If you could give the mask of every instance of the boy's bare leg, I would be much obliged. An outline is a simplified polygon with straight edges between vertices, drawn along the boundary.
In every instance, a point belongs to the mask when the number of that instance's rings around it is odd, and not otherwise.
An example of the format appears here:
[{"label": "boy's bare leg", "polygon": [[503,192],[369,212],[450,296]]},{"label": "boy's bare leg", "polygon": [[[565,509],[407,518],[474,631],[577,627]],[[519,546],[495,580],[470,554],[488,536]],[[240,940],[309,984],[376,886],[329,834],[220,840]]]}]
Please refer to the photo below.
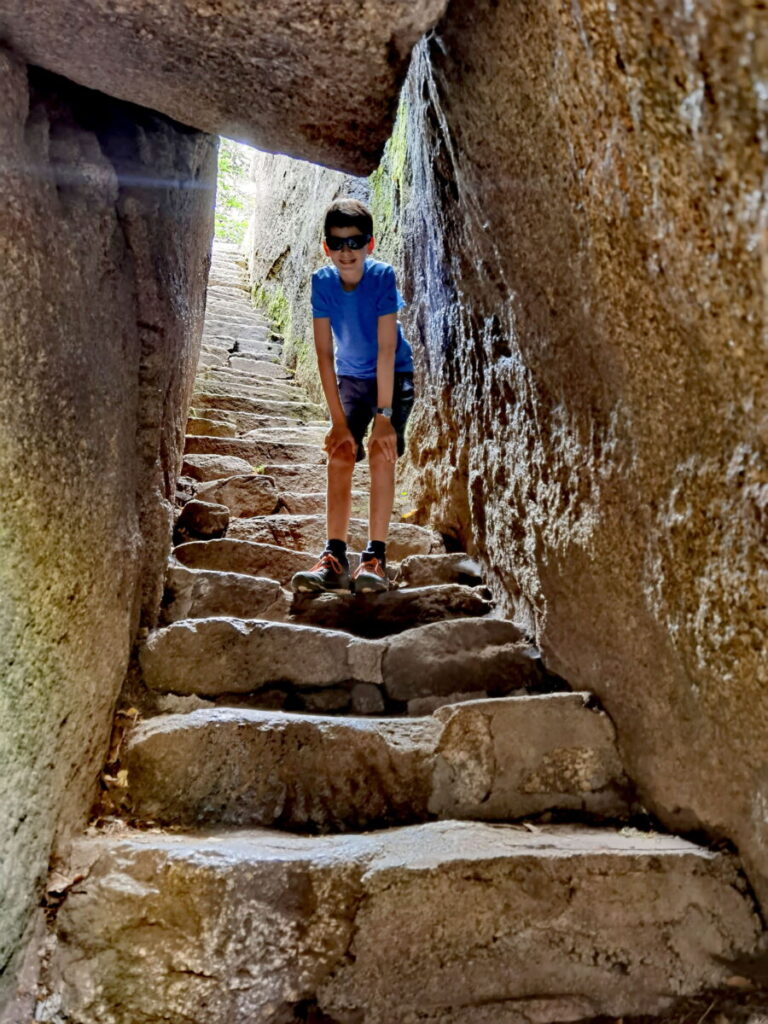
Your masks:
[{"label": "boy's bare leg", "polygon": [[342,444],[327,461],[327,502],[326,506],[327,522],[327,537],[342,540],[346,542],[351,514],[351,505],[352,477],[355,464],[355,452],[350,444]]},{"label": "boy's bare leg", "polygon": [[388,459],[377,444],[369,454],[370,487],[369,506],[369,540],[386,542],[394,502],[396,463]]}]

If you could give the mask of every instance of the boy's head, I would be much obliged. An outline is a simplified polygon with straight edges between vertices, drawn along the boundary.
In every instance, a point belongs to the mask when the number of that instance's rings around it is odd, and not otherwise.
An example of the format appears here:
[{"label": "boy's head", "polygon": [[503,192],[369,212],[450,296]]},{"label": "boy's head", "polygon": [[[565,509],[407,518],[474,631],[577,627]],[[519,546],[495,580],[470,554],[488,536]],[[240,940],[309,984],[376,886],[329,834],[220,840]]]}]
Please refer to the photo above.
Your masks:
[{"label": "boy's head", "polygon": [[324,225],[324,234],[323,249],[339,272],[343,283],[350,287],[356,285],[362,277],[366,258],[374,250],[373,225],[371,213],[363,203],[354,199],[340,199],[331,204],[326,213]]},{"label": "boy's head", "polygon": [[351,198],[342,198],[333,202],[326,211],[324,225],[324,235],[326,239],[330,236],[332,228],[357,228],[361,234],[373,236],[373,219],[370,211],[361,201]]}]

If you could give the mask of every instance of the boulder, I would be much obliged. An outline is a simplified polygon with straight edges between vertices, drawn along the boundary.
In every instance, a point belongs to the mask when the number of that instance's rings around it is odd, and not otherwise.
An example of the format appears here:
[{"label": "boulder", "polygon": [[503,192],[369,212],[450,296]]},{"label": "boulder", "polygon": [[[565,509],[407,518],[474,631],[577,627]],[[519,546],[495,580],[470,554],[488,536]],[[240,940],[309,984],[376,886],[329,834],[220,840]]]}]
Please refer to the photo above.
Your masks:
[{"label": "boulder", "polygon": [[242,1021],[284,1024],[312,1005],[331,1020],[372,1024],[511,1024],[664,1013],[679,999],[718,986],[728,975],[727,960],[754,947],[761,929],[733,858],[667,835],[559,826],[535,829],[478,823],[440,822],[356,835],[310,837],[255,830],[185,835],[132,832],[84,839],[75,848],[75,861],[88,883],[74,887],[57,915],[54,969],[63,980],[62,1010],[81,1024],[127,1024],[141,1020],[186,1020],[201,1024]]},{"label": "boulder", "polygon": [[[525,641],[525,631],[509,620],[485,618],[458,618],[453,621],[438,621],[403,632],[389,642],[383,664],[384,684],[389,698],[406,702],[418,697],[446,695],[463,690],[480,689],[499,695],[515,690],[542,686],[544,675],[537,651]],[[434,590],[467,590],[454,584]]]},{"label": "boulder", "polygon": [[164,625],[186,618],[206,618],[214,616],[234,616],[246,618],[273,617],[270,613],[274,608],[280,616],[285,604],[281,587],[277,580],[238,573],[186,568],[172,563],[168,571],[161,619]]},{"label": "boulder", "polygon": [[764,11],[730,0],[714,5],[661,0],[627,0],[621,4],[537,5],[453,5],[432,41],[418,48],[404,97],[410,166],[402,177],[420,182],[405,211],[406,261],[425,270],[413,276],[412,302],[425,352],[424,397],[410,421],[415,504],[427,519],[478,555],[506,615],[528,620],[548,666],[578,688],[596,692],[615,722],[628,767],[645,805],[672,830],[704,830],[733,841],[748,863],[752,881],[768,909],[768,740],[766,490],[768,388],[765,353],[764,180]]},{"label": "boulder", "polygon": [[429,763],[441,725],[433,719],[398,721],[329,718],[244,709],[220,708],[153,718],[133,731],[120,766],[128,770],[128,793],[132,815],[141,821],[190,826],[207,824],[268,825],[283,828],[326,831],[353,830],[424,820],[429,793]]},{"label": "boulder", "polygon": [[233,517],[249,517],[272,514],[278,506],[278,497],[276,485],[271,478],[262,474],[248,473],[215,479],[199,485],[196,490],[196,496],[202,500],[216,502],[227,507]]},{"label": "boulder", "polygon": [[253,468],[251,464],[242,459],[231,456],[208,454],[191,454],[184,457],[182,465],[182,474],[202,482],[230,477],[234,475],[253,474]]},{"label": "boulder", "polygon": [[[154,622],[160,604],[183,429],[200,340],[213,218],[217,142],[152,111],[132,106],[33,67],[16,54],[8,20],[11,9],[21,22],[75,14],[55,4],[0,3],[0,380],[2,501],[0,505],[0,657],[2,681],[0,688],[0,891],[0,1007],[14,982],[19,952],[33,932],[54,840],[63,842],[88,816],[138,626]],[[82,37],[83,46],[95,54],[99,45]],[[33,1010],[11,1019],[30,1020]]]},{"label": "boulder", "polygon": [[572,811],[618,817],[626,816],[628,786],[616,748],[614,728],[605,713],[589,707],[586,693],[558,694],[479,700],[443,707],[435,712],[435,718],[443,724],[435,755],[429,810],[439,817],[505,821],[533,815],[549,810]]},{"label": "boulder", "polygon": [[229,521],[230,511],[226,505],[200,500],[196,497],[185,504],[175,524],[175,530],[177,537],[183,540],[208,539],[222,536],[226,531]]},{"label": "boulder", "polygon": [[284,683],[296,687],[324,687],[345,682],[380,682],[382,646],[374,641],[360,640],[340,632],[282,623],[219,617],[215,618],[183,620],[151,633],[140,650],[140,663],[144,682],[152,690],[207,696],[231,693],[249,693],[274,684]]},{"label": "boulder", "polygon": [[206,569],[224,572],[244,573],[255,576],[265,576],[278,581],[284,585],[288,584],[295,573],[311,569],[316,561],[316,556],[272,545],[255,543],[226,538],[216,540],[185,543],[176,547],[173,553],[177,561],[190,568]]},{"label": "boulder", "polygon": [[[234,538],[281,545],[299,550],[320,552],[326,543],[326,517],[319,515],[273,515],[268,517],[249,519],[240,519],[230,527],[230,536]],[[394,523],[390,528],[387,549],[388,557],[395,561],[409,554],[436,551],[442,547],[442,542],[437,534],[425,528],[408,524]],[[362,550],[368,542],[368,520],[351,519],[349,533],[350,547]]]}]

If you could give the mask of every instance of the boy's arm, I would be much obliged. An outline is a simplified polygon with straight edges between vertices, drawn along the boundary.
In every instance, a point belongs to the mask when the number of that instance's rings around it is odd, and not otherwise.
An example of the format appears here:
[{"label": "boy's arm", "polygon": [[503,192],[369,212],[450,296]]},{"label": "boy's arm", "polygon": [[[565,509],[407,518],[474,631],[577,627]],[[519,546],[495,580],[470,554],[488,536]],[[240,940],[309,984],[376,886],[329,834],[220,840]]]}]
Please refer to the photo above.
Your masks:
[{"label": "boy's arm", "polygon": [[[377,395],[378,407],[391,407],[393,398],[395,353],[397,338],[397,313],[392,313],[378,317]],[[374,444],[379,444],[388,461],[395,462],[397,458],[396,432],[389,418],[376,414],[368,448],[373,449]]]},{"label": "boy's arm", "polygon": [[330,322],[330,318],[313,318],[313,332],[320,380],[329,410],[332,423],[331,429],[325,438],[324,447],[330,457],[340,445],[348,443],[354,447],[354,439],[348,427],[346,417],[339,395],[334,365],[332,336]]}]

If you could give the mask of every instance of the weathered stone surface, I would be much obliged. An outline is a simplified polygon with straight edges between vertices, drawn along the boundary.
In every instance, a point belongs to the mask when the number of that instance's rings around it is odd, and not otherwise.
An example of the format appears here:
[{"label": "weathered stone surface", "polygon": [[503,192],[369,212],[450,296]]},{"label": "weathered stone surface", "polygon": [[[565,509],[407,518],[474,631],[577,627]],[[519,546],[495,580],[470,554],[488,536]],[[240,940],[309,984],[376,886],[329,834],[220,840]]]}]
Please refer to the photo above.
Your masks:
[{"label": "weathered stone surface", "polygon": [[182,474],[203,482],[222,479],[237,475],[250,475],[253,471],[252,465],[243,459],[231,456],[207,454],[191,454],[184,457],[182,468]]},{"label": "weathered stone surface", "polygon": [[0,829],[0,1006],[13,979],[16,953],[33,909],[38,905],[55,835],[63,839],[87,814],[108,741],[111,719],[139,618],[152,620],[160,601],[184,419],[200,337],[215,184],[215,141],[148,111],[113,100],[28,66],[0,47],[0,473],[4,484],[0,513],[0,803],[3,823]]},{"label": "weathered stone surface", "polygon": [[[326,488],[327,474],[325,466],[309,464],[284,464],[266,463],[263,472],[274,480],[278,489],[305,493],[322,491]],[[354,472],[359,481],[360,475],[357,466]]]},{"label": "weathered stone surface", "polygon": [[231,437],[235,437],[237,433],[235,425],[224,421],[198,417],[190,417],[187,422],[186,429],[186,434],[197,435]]},{"label": "weathered stone surface", "polygon": [[272,545],[260,544],[227,538],[217,540],[185,543],[174,548],[174,557],[186,567],[248,574],[256,576],[266,576],[286,585],[295,573],[309,569],[315,564],[316,556]]},{"label": "weathered stone surface", "polygon": [[287,417],[277,417],[254,414],[231,410],[213,409],[197,410],[193,408],[191,414],[203,417],[213,416],[218,421],[224,421],[234,424],[237,434],[259,427],[276,425],[295,426],[300,421]]},{"label": "weathered stone surface", "polygon": [[176,522],[176,535],[187,540],[216,538],[222,536],[226,531],[229,521],[230,510],[225,505],[196,499],[185,504]]},{"label": "weathered stone surface", "polygon": [[249,430],[244,434],[245,438],[263,441],[272,441],[310,444],[322,449],[324,440],[328,430],[328,426],[324,424],[322,426],[270,427],[261,427]]},{"label": "weathered stone surface", "polygon": [[[274,515],[265,518],[240,519],[232,524],[229,535],[236,539],[245,539],[257,542],[279,544],[299,550],[322,551],[326,541],[326,524],[324,516]],[[387,547],[388,557],[395,561],[413,553],[425,553],[442,549],[442,541],[436,533],[422,527],[399,523],[393,523],[390,528]],[[366,520],[352,518],[350,522],[349,537],[350,546],[361,550],[366,546],[368,538],[368,525]]]},{"label": "weathered stone surface", "polygon": [[419,587],[437,584],[458,583],[470,586],[482,584],[482,571],[478,562],[465,553],[449,553],[451,554],[411,555],[403,560],[396,579],[408,586]]},{"label": "weathered stone surface", "polygon": [[259,830],[211,835],[130,834],[84,840],[76,851],[89,881],[71,891],[57,918],[56,972],[64,979],[63,1009],[82,1024],[122,1024],[161,1019],[209,1024],[231,1021],[277,1024],[291,1020],[298,1002],[315,1002],[332,1020],[387,1024],[412,1024],[418,1018],[434,1024],[506,1024],[662,1012],[674,999],[721,983],[728,971],[720,962],[754,946],[760,929],[731,858],[658,834],[550,827],[530,833],[522,827],[446,822],[354,836],[301,837]]},{"label": "weathered stone surface", "polygon": [[221,617],[180,621],[150,634],[139,654],[144,681],[149,688],[181,694],[215,695],[226,693],[248,693],[275,683],[286,683],[298,687],[321,687],[349,681],[381,682],[380,663],[383,647],[374,641],[360,640],[341,632],[289,624]]},{"label": "weathered stone surface", "polygon": [[416,505],[438,526],[482,554],[488,578],[513,615],[529,615],[548,665],[577,687],[595,691],[610,713],[642,801],[672,829],[704,827],[731,838],[748,859],[755,884],[768,900],[768,727],[766,499],[768,377],[765,356],[765,148],[764,121],[765,11],[733,0],[719,4],[630,0],[623,4],[453,6],[428,53],[419,51],[406,101],[417,201],[408,204],[412,266],[440,268],[412,275],[425,349],[422,411],[413,414]]},{"label": "weathered stone surface", "polygon": [[385,702],[381,687],[371,683],[358,683],[352,688],[350,696],[352,710],[355,714],[370,715],[382,714],[385,710]]},{"label": "weathered stone surface", "polygon": [[204,371],[196,376],[195,391],[200,393],[247,397],[258,399],[262,398],[289,401],[307,401],[306,392],[287,382],[266,382],[232,370],[223,371]]},{"label": "weathered stone surface", "polygon": [[441,726],[436,720],[386,720],[326,718],[255,710],[221,708],[151,719],[133,732],[121,766],[127,769],[131,811],[139,820],[181,825],[222,824],[259,825],[327,831],[358,829],[425,820],[429,795],[430,761]]},{"label": "weathered stone surface", "polygon": [[287,379],[287,372],[285,367],[278,363],[273,363],[245,353],[239,352],[229,357],[228,364],[234,368],[246,370],[267,379]]},{"label": "weathered stone surface", "polygon": [[314,445],[297,443],[285,443],[269,440],[265,441],[253,438],[243,438],[187,436],[184,453],[195,454],[214,454],[226,457],[235,457],[243,459],[253,465],[264,465],[270,463],[289,463],[293,462],[305,464],[324,463],[325,455],[321,448]]},{"label": "weathered stone surface", "polygon": [[278,497],[276,485],[272,479],[262,474],[249,473],[211,480],[198,486],[195,494],[201,499],[220,503],[228,508],[232,516],[244,516],[248,517],[271,514],[278,506]]},{"label": "weathered stone surface", "polygon": [[[443,677],[443,670],[447,667],[446,683],[456,690],[456,680],[462,671],[466,680],[473,678],[469,666],[470,655],[460,653],[455,666],[452,659],[455,650],[442,651],[440,644],[445,637],[450,637],[451,621],[471,617],[473,624],[492,609],[491,603],[476,589],[453,585],[397,590],[382,593],[350,595],[322,594],[315,596],[295,594],[290,610],[293,621],[347,631],[360,636],[376,638],[431,623],[437,624],[446,620],[444,631],[403,644],[393,663],[392,675],[402,674],[403,680],[390,695],[396,699],[405,699],[418,695],[419,660],[425,658],[429,664],[422,666],[424,685],[429,688],[433,674]],[[461,633],[462,642],[479,654],[485,633],[470,628]],[[521,678],[519,667],[514,678]],[[490,677],[492,672],[485,670],[485,676]],[[482,638],[473,642],[475,634]]]},{"label": "weathered stone surface", "polygon": [[213,408],[246,412],[261,416],[289,416],[303,422],[325,416],[325,408],[311,403],[261,398],[257,399],[248,397],[199,392],[194,395],[195,408]]},{"label": "weathered stone surface", "polygon": [[269,578],[237,573],[187,568],[172,563],[168,571],[162,613],[162,622],[167,624],[186,618],[206,618],[214,616],[233,616],[245,618],[270,617],[270,610],[277,605],[278,615],[283,608],[282,590],[278,581]]},{"label": "weathered stone surface", "polygon": [[445,725],[436,750],[430,811],[444,818],[468,818],[480,820],[510,820],[552,809],[583,811],[612,816],[626,815],[626,782],[616,748],[614,730],[606,713],[588,708],[586,694],[574,693],[481,700],[440,708],[434,716]]},{"label": "weathered stone surface", "polygon": [[[390,642],[383,664],[385,687],[390,698],[407,701],[417,697],[446,694],[471,689],[482,689],[495,694],[504,694],[512,690],[541,685],[543,674],[537,651],[526,643],[523,629],[508,620],[465,618],[446,622],[437,621],[402,633]],[[465,589],[455,585],[433,588],[439,591]]]},{"label": "weathered stone surface", "polygon": [[488,699],[488,691],[476,690],[472,691],[452,693],[444,696],[432,696],[415,698],[407,701],[407,714],[412,717],[417,717],[434,714],[439,709],[447,705],[464,703],[468,701],[472,701]]},{"label": "weathered stone surface", "polygon": [[[157,110],[204,131],[249,142],[260,148],[284,152],[358,173],[370,173],[391,128],[392,103],[406,69],[410,49],[441,15],[446,0],[402,0],[363,8],[347,0],[335,7],[333,19],[319,0],[304,0],[289,7],[229,6],[216,8],[162,6],[116,8],[102,0],[89,0],[72,5],[44,4],[31,7],[20,0],[4,0],[0,15],[0,32],[30,62],[64,75],[84,85]],[[330,70],[335,60],[359,70],[354,89],[339,91]]]}]

